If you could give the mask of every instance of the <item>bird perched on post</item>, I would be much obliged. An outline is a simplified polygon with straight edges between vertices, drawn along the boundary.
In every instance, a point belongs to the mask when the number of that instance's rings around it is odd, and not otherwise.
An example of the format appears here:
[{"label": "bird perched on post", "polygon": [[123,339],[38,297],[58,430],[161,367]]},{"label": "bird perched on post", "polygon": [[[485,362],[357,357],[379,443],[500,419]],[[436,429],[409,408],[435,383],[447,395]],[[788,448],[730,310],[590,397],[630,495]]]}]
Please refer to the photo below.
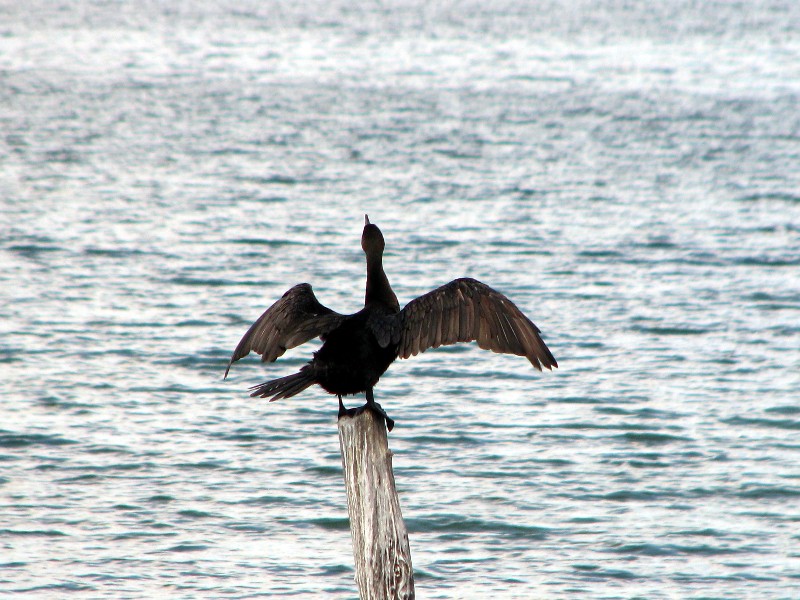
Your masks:
[{"label": "bird perched on post", "polygon": [[[557,362],[539,335],[540,331],[507,297],[475,279],[459,278],[413,300],[401,309],[383,268],[382,260],[385,243],[381,230],[366,217],[360,245],[366,255],[367,276],[364,308],[352,315],[342,315],[322,305],[307,282],[291,288],[250,327],[234,350],[225,373],[225,379],[233,363],[253,351],[261,355],[263,362],[273,362],[287,350],[319,337],[324,343],[310,361],[295,374],[265,382],[251,388],[253,397],[270,397],[270,401],[291,397],[316,384],[331,394],[338,395],[339,418],[371,409],[384,417],[390,432],[395,424],[374,399],[373,389],[381,376],[396,358],[407,358],[431,348],[463,342],[477,341],[479,347],[496,352],[525,356],[537,370],[557,368]],[[356,409],[346,409],[341,396],[362,393],[366,395],[366,405]]]}]

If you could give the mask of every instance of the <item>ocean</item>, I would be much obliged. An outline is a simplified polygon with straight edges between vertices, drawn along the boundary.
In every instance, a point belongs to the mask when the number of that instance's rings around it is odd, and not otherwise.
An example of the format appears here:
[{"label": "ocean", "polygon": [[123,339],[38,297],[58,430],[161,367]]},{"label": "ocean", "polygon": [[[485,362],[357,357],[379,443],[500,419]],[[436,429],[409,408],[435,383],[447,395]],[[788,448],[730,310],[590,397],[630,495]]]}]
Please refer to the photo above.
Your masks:
[{"label": "ocean", "polygon": [[374,392],[398,426],[388,435],[420,598],[787,599],[800,598],[800,3],[790,1],[465,1],[157,2],[2,0],[0,15],[0,595],[36,598],[357,598],[336,421],[337,400],[317,387],[275,404],[248,397],[247,387],[297,371],[319,344],[300,346],[269,366],[250,355],[222,379],[230,354],[249,325],[293,284],[310,282],[323,305],[347,314],[363,304],[364,260],[359,241],[365,213],[386,237],[385,269],[402,304],[457,277],[472,276],[505,293],[538,325],[560,368],[539,374],[523,357],[493,354],[468,343],[439,349],[393,364]]}]

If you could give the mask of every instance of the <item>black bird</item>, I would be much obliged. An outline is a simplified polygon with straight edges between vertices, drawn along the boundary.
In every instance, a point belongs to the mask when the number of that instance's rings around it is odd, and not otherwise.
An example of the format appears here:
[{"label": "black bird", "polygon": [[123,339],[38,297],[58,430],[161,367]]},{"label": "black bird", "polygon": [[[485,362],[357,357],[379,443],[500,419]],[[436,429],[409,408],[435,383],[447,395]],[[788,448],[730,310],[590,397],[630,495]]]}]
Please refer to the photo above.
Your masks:
[{"label": "black bird", "polygon": [[[263,362],[273,362],[287,350],[319,336],[324,343],[309,362],[295,374],[262,383],[251,388],[253,397],[270,397],[270,401],[291,397],[316,384],[339,398],[339,417],[356,414],[369,407],[385,418],[390,432],[394,423],[374,400],[373,389],[394,359],[410,357],[431,348],[463,342],[476,341],[481,348],[496,352],[525,356],[536,369],[558,367],[557,362],[539,335],[540,331],[507,297],[479,281],[469,278],[459,278],[411,301],[401,310],[381,263],[385,244],[381,230],[366,217],[360,245],[366,254],[367,273],[364,309],[352,315],[342,315],[322,305],[307,282],[291,288],[250,327],[234,351],[225,373],[225,379],[233,363],[253,351],[261,355]],[[365,392],[366,404],[358,409],[345,409],[341,396]]]}]

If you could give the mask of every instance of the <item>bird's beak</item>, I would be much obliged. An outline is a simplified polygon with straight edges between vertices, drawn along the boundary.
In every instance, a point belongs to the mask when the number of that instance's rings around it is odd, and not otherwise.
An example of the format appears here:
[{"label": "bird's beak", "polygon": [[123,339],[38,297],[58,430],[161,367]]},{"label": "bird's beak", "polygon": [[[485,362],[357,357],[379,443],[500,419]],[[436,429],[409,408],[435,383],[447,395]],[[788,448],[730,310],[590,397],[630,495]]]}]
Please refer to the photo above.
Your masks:
[{"label": "bird's beak", "polygon": [[369,217],[368,219],[368,215],[365,214],[365,226],[370,224]]}]

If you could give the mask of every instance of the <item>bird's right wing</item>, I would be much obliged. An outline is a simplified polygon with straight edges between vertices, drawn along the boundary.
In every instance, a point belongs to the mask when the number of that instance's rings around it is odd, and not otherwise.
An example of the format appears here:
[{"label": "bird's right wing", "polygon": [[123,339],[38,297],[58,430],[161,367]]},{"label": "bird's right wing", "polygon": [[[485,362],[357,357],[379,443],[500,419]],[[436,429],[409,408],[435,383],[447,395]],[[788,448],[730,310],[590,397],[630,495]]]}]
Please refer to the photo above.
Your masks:
[{"label": "bird's right wing", "polygon": [[320,304],[313,292],[311,285],[306,282],[293,287],[261,315],[245,334],[234,351],[225,372],[226,377],[233,363],[253,351],[261,355],[263,362],[273,362],[286,351],[317,337],[323,336],[337,326],[346,317]]},{"label": "bird's right wing", "polygon": [[462,342],[477,341],[479,347],[496,352],[525,356],[536,369],[557,367],[556,361],[539,334],[540,330],[503,294],[474,279],[462,278],[450,282],[408,303],[398,315],[393,341],[398,344],[398,358],[408,358],[430,348]]}]

